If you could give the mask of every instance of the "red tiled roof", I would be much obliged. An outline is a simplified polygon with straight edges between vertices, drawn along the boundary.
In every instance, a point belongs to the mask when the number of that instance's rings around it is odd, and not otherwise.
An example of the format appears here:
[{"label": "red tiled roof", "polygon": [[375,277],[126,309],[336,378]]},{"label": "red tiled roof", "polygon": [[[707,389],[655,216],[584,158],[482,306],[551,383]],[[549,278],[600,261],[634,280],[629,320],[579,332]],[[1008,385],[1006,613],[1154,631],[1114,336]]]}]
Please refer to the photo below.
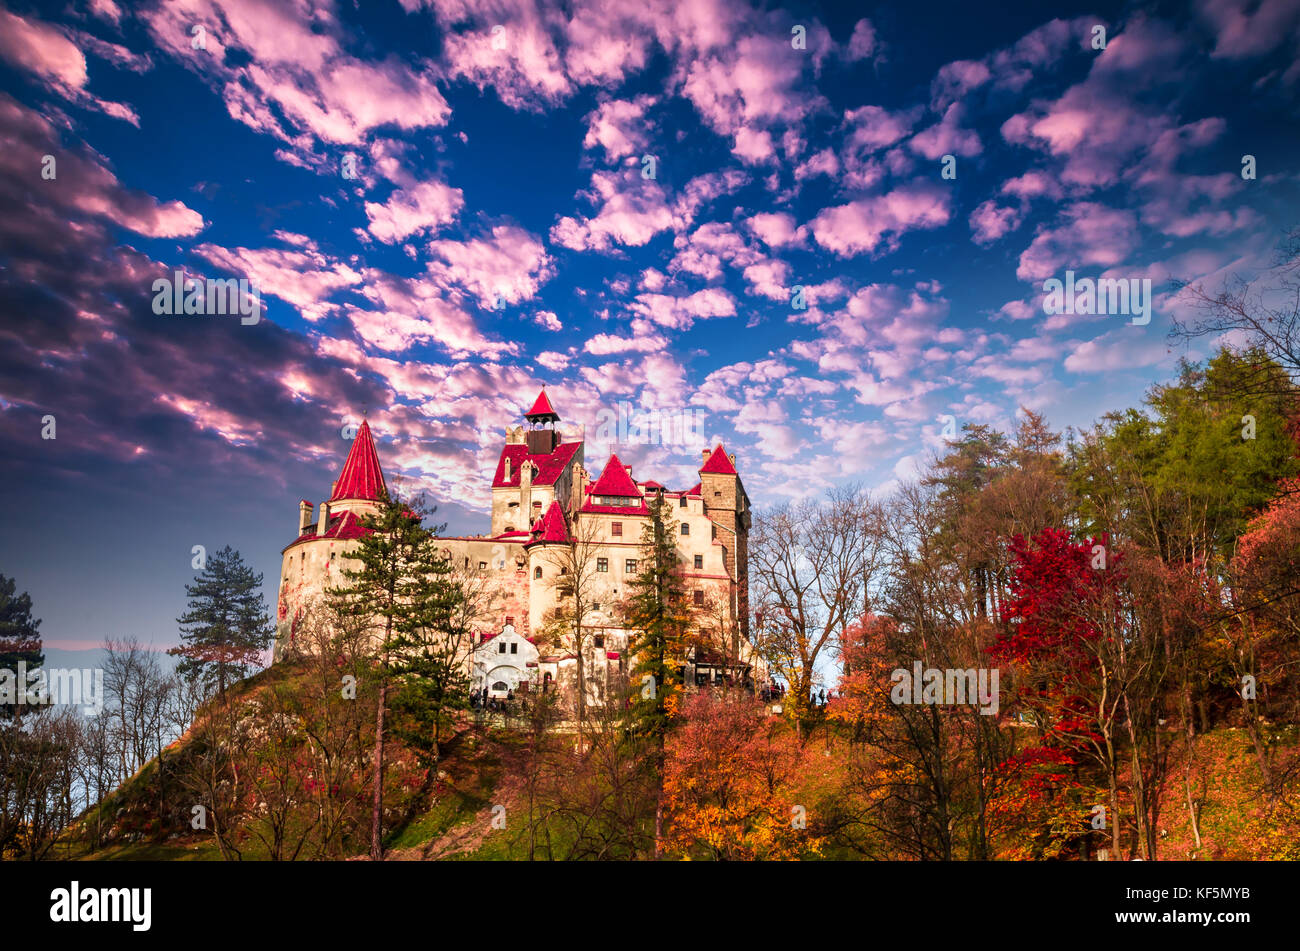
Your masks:
[{"label": "red tiled roof", "polygon": [[698,472],[704,473],[728,475],[737,475],[737,471],[725,452],[722,444],[720,442],[708,459]]},{"label": "red tiled roof", "polygon": [[612,453],[599,479],[593,484],[591,491],[592,495],[639,498],[641,494],[631,476],[615,454]]},{"label": "red tiled roof", "polygon": [[560,418],[553,408],[543,388],[536,399],[532,407],[528,412],[524,414],[526,418],[535,417],[553,417],[558,420]]},{"label": "red tiled roof", "polygon": [[702,496],[702,483],[698,483],[691,489],[684,493],[689,496]]},{"label": "red tiled roof", "polygon": [[367,421],[363,421],[357,432],[330,501],[345,499],[360,499],[377,500],[381,492],[386,486],[375,447]]},{"label": "red tiled roof", "polygon": [[638,484],[645,488],[662,489],[666,487],[654,480],[644,481]]},{"label": "red tiled roof", "polygon": [[370,530],[362,526],[360,519],[351,511],[330,515],[328,528],[324,536],[317,535],[315,526],[309,526],[307,531],[302,534],[287,546],[285,550],[301,542],[309,541],[321,537],[333,540],[347,540],[360,538],[368,534]]},{"label": "red tiled roof", "polygon": [[[575,454],[583,445],[579,442],[558,445],[550,454],[529,454],[527,446],[523,444],[509,444],[504,446],[493,478],[492,488],[518,487],[520,483],[520,470],[525,461],[535,464],[538,470],[532,481],[534,485],[553,485]],[[510,480],[505,480],[505,462],[508,458],[511,466]]]},{"label": "red tiled roof", "polygon": [[552,501],[543,516],[537,521],[532,530],[534,537],[528,544],[547,543],[568,543],[570,539],[562,507],[558,501]]}]

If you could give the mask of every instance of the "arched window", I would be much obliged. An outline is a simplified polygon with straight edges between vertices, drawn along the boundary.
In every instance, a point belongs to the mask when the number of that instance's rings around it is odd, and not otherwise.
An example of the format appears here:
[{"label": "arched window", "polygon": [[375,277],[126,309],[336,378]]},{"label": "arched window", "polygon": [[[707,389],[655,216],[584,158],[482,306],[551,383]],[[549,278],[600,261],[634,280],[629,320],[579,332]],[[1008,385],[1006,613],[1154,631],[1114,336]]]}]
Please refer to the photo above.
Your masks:
[{"label": "arched window", "polygon": [[534,579],[540,580],[543,575],[542,568],[539,566],[534,568]]}]

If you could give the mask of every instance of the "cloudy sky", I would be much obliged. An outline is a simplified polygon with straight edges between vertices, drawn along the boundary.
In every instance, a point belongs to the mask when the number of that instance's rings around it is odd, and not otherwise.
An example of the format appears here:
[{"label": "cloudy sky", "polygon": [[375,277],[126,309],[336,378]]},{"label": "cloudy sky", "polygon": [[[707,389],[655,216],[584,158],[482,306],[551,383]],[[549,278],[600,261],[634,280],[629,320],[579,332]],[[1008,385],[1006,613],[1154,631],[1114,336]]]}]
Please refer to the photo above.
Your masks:
[{"label": "cloudy sky", "polygon": [[[430,495],[455,533],[485,531],[488,486],[503,434],[544,383],[566,424],[587,424],[589,467],[597,471],[612,448],[644,478],[691,486],[702,445],[614,446],[593,437],[599,414],[623,401],[668,413],[702,409],[709,442],[723,440],[760,508],[856,479],[888,490],[940,448],[945,420],[1012,426],[1019,405],[1041,410],[1061,429],[1134,402],[1192,348],[1169,338],[1174,280],[1218,280],[1268,262],[1283,229],[1300,223],[1300,0],[1208,0],[1187,4],[999,4],[803,4],[752,6],[740,0],[407,1],[205,0],[31,4],[0,0],[0,488],[6,503],[0,570],[32,593],[47,642],[74,649],[120,635],[173,644],[194,546],[236,546],[265,578],[272,605],[281,549],[295,535],[298,498],[324,499],[348,449],[340,430],[367,414],[387,473]],[[1065,273],[1153,281],[1153,319],[1044,314],[1042,282]],[[153,283],[179,269],[197,278],[247,278],[265,299],[264,317],[156,315]]]}]

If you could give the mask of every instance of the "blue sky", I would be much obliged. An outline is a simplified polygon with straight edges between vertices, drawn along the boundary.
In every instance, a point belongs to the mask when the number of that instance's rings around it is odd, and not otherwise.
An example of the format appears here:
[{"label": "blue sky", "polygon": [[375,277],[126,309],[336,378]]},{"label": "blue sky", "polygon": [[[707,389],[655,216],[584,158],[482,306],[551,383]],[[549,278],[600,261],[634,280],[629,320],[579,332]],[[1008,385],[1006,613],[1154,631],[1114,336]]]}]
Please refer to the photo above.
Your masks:
[{"label": "blue sky", "polygon": [[[1300,1],[1209,0],[1191,4],[1009,4],[991,15],[975,4],[754,6],[733,0],[347,4],[237,0],[0,4],[0,440],[0,486],[8,502],[0,569],[32,593],[47,642],[75,648],[126,635],[173,644],[194,545],[237,547],[264,576],[272,604],[281,547],[294,536],[298,498],[324,499],[348,449],[340,429],[368,414],[387,474],[427,493],[456,534],[487,530],[488,486],[503,434],[544,383],[565,423],[588,425],[623,400],[663,412],[704,409],[709,442],[724,441],[759,508],[859,480],[887,491],[942,448],[943,417],[1008,428],[1025,405],[1064,429],[1135,402],[1192,350],[1168,333],[1182,306],[1172,280],[1217,281],[1265,265],[1300,204]],[[255,326],[230,316],[157,316],[151,306],[153,281],[183,267],[190,276],[248,278],[267,305]],[[1153,320],[1044,314],[1042,282],[1070,270],[1088,277],[1152,280]],[[589,437],[586,460],[595,473],[613,448],[639,477],[689,487],[702,445],[611,445]],[[1256,177],[1242,178],[1242,156],[1255,156]],[[42,439],[45,416],[56,418],[56,439]]]}]

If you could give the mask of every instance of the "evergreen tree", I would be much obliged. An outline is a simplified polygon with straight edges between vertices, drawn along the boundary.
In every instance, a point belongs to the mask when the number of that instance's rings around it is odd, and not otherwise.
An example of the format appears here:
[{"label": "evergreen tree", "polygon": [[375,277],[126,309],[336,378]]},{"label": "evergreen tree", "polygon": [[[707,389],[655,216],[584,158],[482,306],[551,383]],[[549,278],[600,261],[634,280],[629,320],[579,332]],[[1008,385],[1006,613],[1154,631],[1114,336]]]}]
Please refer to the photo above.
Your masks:
[{"label": "evergreen tree", "polygon": [[688,604],[686,583],[676,543],[677,532],[671,509],[661,496],[649,502],[650,519],[643,529],[638,573],[630,585],[631,593],[625,605],[624,624],[633,631],[631,649],[634,659],[631,677],[631,732],[649,745],[652,751],[646,762],[652,770],[657,793],[655,840],[656,859],[660,856],[663,837],[663,786],[665,742],[683,687],[681,675],[685,648],[689,640],[694,615]]},{"label": "evergreen tree", "polygon": [[[0,671],[11,671],[17,679],[18,663],[25,662],[28,671],[40,668],[44,660],[38,628],[41,622],[32,616],[32,602],[29,593],[16,594],[16,581],[0,574]],[[12,718],[17,711],[17,704],[0,703],[0,719]],[[21,693],[26,685],[15,680],[15,689]]]},{"label": "evergreen tree", "polygon": [[400,692],[394,702],[415,728],[403,731],[408,737],[418,733],[421,725],[434,727],[432,742],[435,751],[446,715],[463,701],[464,675],[457,670],[459,639],[447,634],[464,628],[459,619],[462,594],[450,576],[450,565],[437,549],[436,536],[441,527],[430,530],[422,525],[422,514],[405,501],[390,496],[385,489],[379,499],[380,510],[361,519],[365,533],[348,557],[356,566],[341,569],[348,583],[329,590],[331,601],[341,614],[368,622],[378,642],[379,697],[377,706],[374,751],[371,858],[378,861],[383,858],[382,833],[383,771],[389,689],[395,682]]},{"label": "evergreen tree", "polygon": [[223,703],[227,685],[246,676],[250,669],[261,666],[261,658],[270,645],[274,629],[267,605],[261,591],[263,576],[245,564],[239,552],[228,546],[211,556],[193,584],[187,584],[188,609],[180,619],[182,645],[168,652],[181,658],[177,671],[190,682],[199,681],[208,692],[215,686]]}]

